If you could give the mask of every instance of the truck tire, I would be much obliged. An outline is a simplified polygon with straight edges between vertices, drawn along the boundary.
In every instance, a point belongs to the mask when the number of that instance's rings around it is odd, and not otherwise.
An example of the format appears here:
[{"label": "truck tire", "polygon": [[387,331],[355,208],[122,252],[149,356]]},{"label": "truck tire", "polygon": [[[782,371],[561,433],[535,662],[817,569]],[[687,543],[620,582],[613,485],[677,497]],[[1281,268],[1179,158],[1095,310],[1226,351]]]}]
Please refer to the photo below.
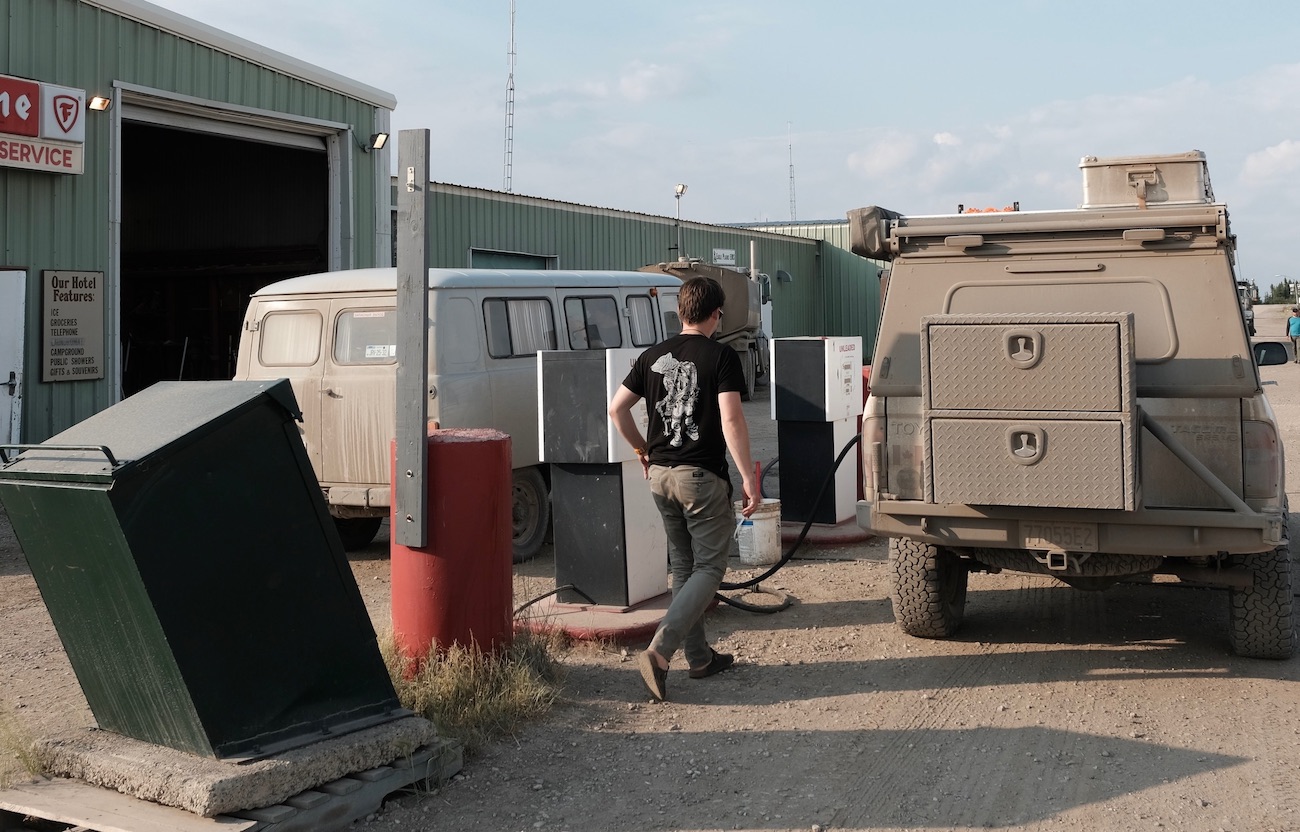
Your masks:
[{"label": "truck tire", "polygon": [[528,560],[537,555],[543,545],[550,521],[549,494],[545,480],[537,466],[513,470],[512,475],[512,538],[513,562],[518,563]]},{"label": "truck tire", "polygon": [[1291,560],[1288,546],[1281,546],[1267,553],[1239,557],[1238,562],[1244,565],[1253,573],[1254,585],[1248,589],[1230,588],[1229,593],[1229,634],[1232,651],[1241,656],[1263,659],[1288,659],[1294,654],[1296,642],[1293,613]]},{"label": "truck tire", "polygon": [[741,401],[750,401],[755,388],[756,372],[756,359],[754,349],[749,349],[740,355],[744,377],[745,387],[741,394]]},{"label": "truck tire", "polygon": [[969,573],[961,559],[948,549],[904,538],[891,538],[889,542],[890,569],[892,581],[891,599],[896,623],[902,631],[910,635],[925,638],[948,638],[959,629],[963,619]]},{"label": "truck tire", "polygon": [[364,548],[372,542],[382,522],[383,517],[361,517],[359,518],[334,518],[334,522],[345,551],[356,551]]}]

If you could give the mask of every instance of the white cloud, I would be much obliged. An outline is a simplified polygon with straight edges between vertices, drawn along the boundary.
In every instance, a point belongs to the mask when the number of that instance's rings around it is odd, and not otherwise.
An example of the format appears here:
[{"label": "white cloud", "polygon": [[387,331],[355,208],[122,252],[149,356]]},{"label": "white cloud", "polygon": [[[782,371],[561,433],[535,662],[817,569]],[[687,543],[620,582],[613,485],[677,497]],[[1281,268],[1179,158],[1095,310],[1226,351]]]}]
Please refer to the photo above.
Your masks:
[{"label": "white cloud", "polygon": [[643,102],[647,100],[672,97],[683,90],[687,78],[681,67],[635,62],[626,69],[618,82],[618,88],[623,97],[634,102]]},{"label": "white cloud", "polygon": [[1300,141],[1287,139],[1277,144],[1247,155],[1242,168],[1242,182],[1253,185],[1274,184],[1279,177],[1292,174],[1300,169]]},{"label": "white cloud", "polygon": [[950,132],[941,132],[934,135],[933,140],[934,144],[941,146],[949,146],[956,147],[962,144],[961,138]]},{"label": "white cloud", "polygon": [[849,168],[875,178],[897,173],[910,164],[915,155],[914,140],[904,135],[891,135],[872,144],[868,148],[850,153],[847,160]]}]

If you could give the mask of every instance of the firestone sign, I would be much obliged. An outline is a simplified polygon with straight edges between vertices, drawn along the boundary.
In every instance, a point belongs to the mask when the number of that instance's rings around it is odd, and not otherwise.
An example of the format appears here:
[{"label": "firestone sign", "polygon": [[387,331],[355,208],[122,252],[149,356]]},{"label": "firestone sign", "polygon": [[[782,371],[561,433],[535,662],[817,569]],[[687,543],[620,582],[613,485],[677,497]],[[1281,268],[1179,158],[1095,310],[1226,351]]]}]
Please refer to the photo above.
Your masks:
[{"label": "firestone sign", "polygon": [[0,75],[0,166],[68,174],[82,174],[84,167],[85,113],[85,94],[83,90]]}]

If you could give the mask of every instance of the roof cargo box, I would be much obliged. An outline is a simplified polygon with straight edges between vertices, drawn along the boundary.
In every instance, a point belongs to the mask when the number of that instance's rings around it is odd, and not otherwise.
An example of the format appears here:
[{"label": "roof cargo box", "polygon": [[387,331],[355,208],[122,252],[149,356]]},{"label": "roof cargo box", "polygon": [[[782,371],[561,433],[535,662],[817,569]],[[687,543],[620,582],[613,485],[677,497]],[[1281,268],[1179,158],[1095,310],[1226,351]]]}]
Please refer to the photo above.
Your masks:
[{"label": "roof cargo box", "polygon": [[1204,152],[1191,151],[1183,154],[1103,158],[1088,156],[1082,158],[1084,201],[1082,208],[1145,207],[1158,204],[1214,203]]}]

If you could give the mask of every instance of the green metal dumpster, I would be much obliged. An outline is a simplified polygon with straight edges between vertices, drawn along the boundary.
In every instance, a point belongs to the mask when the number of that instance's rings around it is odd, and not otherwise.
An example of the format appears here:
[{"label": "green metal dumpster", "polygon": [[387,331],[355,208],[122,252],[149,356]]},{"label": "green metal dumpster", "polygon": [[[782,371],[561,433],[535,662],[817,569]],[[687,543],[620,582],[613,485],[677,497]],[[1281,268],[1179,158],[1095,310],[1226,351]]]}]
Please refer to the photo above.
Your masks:
[{"label": "green metal dumpster", "polygon": [[36,446],[10,446],[0,453],[0,497],[93,713],[101,728],[144,741],[214,758],[255,758],[407,715],[401,710],[377,647],[375,634],[296,428],[297,406],[287,379],[267,382],[166,382],[157,384]]}]

